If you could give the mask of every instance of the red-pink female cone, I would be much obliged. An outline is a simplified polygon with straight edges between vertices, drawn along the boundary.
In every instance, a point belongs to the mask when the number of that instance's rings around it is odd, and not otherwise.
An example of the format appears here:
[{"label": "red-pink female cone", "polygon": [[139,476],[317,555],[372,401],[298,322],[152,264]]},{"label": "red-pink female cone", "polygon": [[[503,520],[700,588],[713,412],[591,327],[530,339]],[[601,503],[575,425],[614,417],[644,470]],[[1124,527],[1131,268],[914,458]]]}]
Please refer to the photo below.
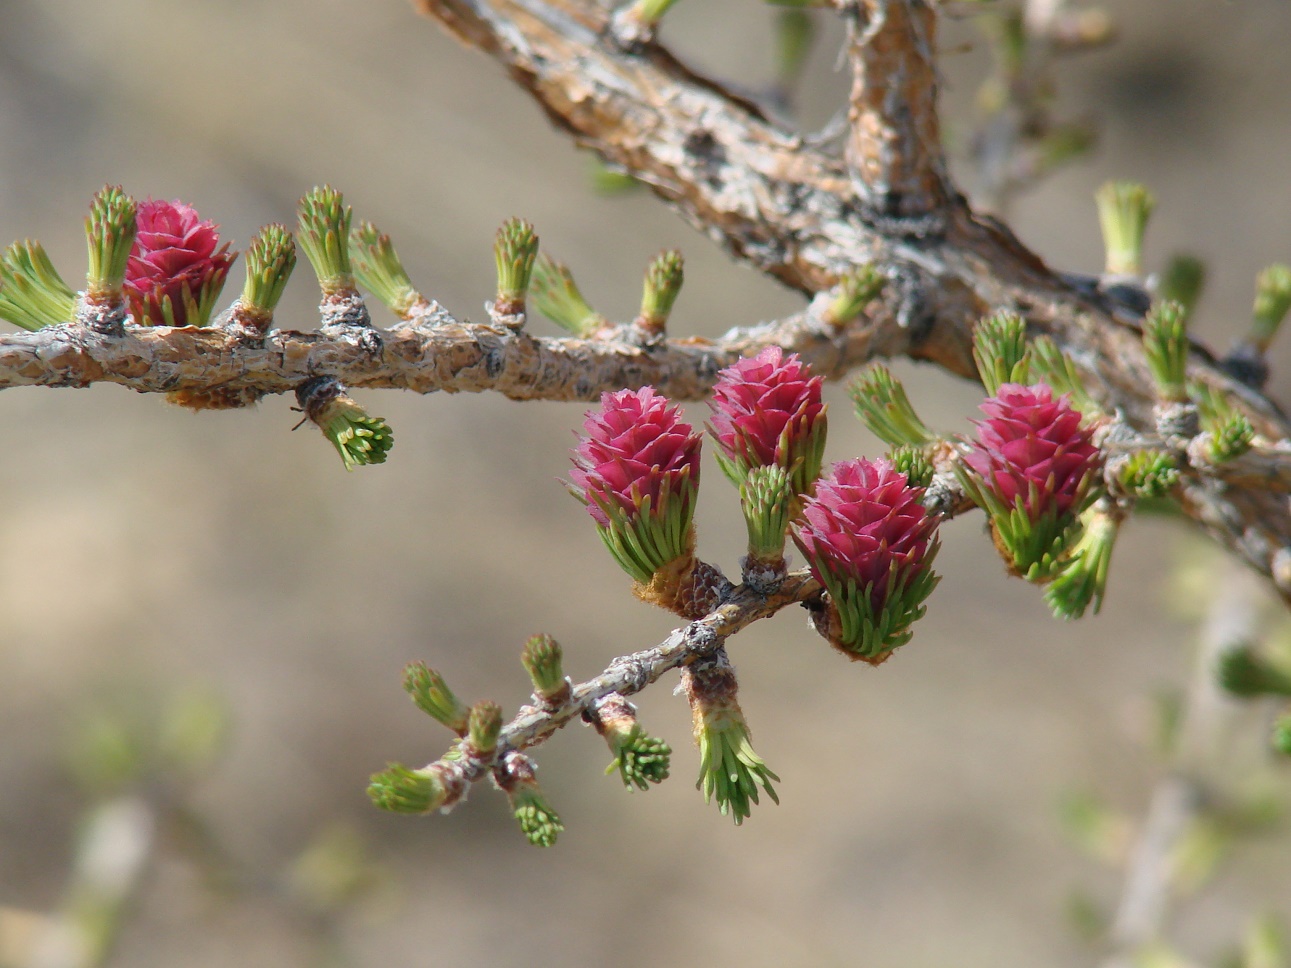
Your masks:
[{"label": "red-pink female cone", "polygon": [[860,459],[836,463],[817,483],[814,496],[806,501],[801,519],[792,530],[793,539],[806,558],[812,573],[831,594],[829,612],[816,620],[817,626],[836,647],[852,657],[876,664],[911,638],[910,625],[925,613],[924,601],[939,580],[930,567],[939,545],[935,533],[938,522],[920,503],[925,489],[910,485],[906,476],[885,460]]},{"label": "red-pink female cone", "polygon": [[821,378],[811,376],[810,367],[795,354],[786,354],[779,346],[770,346],[753,358],[742,359],[720,371],[710,403],[713,415],[710,431],[722,450],[718,463],[737,486],[744,483],[751,468],[778,464],[790,473],[794,494],[806,494],[819,475],[826,434],[826,408],[821,399]]},{"label": "red-pink female cone", "polygon": [[572,493],[585,503],[606,545],[623,568],[638,582],[648,583],[660,568],[693,553],[693,513],[699,477],[700,438],[669,402],[651,387],[602,394],[601,408],[588,412],[584,425],[585,435],[573,452]]},{"label": "red-pink female cone", "polygon": [[192,207],[178,201],[171,202],[150,199],[138,205],[136,220],[137,234],[128,262],[124,290],[134,319],[139,325],[160,326],[206,326],[236,254],[230,252],[228,243],[221,246],[216,224],[202,219]]},{"label": "red-pink female cone", "polygon": [[1033,581],[1050,578],[1077,515],[1087,504],[1100,458],[1089,427],[1081,427],[1081,415],[1064,395],[1056,398],[1048,385],[1005,384],[979,407],[987,418],[977,423],[978,438],[964,458],[959,480],[971,498],[988,513],[998,544],[1019,574]]}]

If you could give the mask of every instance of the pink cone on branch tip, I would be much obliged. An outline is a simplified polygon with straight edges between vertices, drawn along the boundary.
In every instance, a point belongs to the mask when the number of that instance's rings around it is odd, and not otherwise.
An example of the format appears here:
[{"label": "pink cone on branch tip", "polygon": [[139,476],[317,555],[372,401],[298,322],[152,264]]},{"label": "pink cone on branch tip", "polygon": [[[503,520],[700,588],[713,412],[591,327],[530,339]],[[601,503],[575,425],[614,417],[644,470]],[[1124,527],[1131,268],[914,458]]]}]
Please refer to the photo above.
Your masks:
[{"label": "pink cone on branch tip", "polygon": [[131,313],[140,325],[205,326],[236,254],[230,252],[228,242],[221,245],[216,224],[202,219],[192,207],[178,201],[171,202],[148,199],[138,205],[136,219],[137,233],[127,266],[125,290]]},{"label": "pink cone on branch tip", "polygon": [[583,436],[572,454],[571,491],[586,505],[610,551],[626,571],[639,582],[649,582],[658,569],[693,550],[693,512],[698,483],[701,439],[668,401],[651,387],[603,394],[600,407],[587,413]]},{"label": "pink cone on branch tip", "polygon": [[1065,396],[1054,397],[1052,389],[1043,383],[1027,386],[1006,383],[980,406],[987,419],[977,422],[978,435],[969,453],[964,455],[960,479],[970,497],[988,513],[998,543],[1018,573],[1032,580],[1045,580],[1051,576],[1070,529],[1089,500],[1100,457],[1092,439],[1092,429],[1081,425],[1082,417]]},{"label": "pink cone on branch tip", "polygon": [[819,475],[826,431],[826,408],[821,399],[822,378],[811,376],[810,367],[795,354],[785,352],[778,346],[767,347],[754,358],[745,358],[720,371],[710,403],[713,415],[710,430],[723,453],[718,457],[726,474],[738,485],[743,483],[750,468],[777,465],[791,473],[795,494],[806,494]]},{"label": "pink cone on branch tip", "polygon": [[926,611],[923,603],[938,581],[930,566],[938,548],[936,529],[938,522],[920,503],[925,489],[911,485],[906,476],[885,460],[860,459],[836,463],[817,483],[814,496],[806,501],[800,521],[793,527],[793,539],[806,558],[812,573],[831,594],[828,612],[816,626],[845,654],[877,664],[911,637],[910,625]]}]

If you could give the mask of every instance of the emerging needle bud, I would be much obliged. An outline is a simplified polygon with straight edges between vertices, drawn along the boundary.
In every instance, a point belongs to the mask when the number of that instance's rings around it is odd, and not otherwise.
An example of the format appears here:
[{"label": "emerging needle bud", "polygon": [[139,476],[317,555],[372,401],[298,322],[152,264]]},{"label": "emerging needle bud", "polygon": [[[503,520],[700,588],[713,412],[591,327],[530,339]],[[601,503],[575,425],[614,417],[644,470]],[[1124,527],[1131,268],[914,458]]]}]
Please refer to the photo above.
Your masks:
[{"label": "emerging needle bud", "polygon": [[337,450],[347,470],[351,470],[360,465],[384,463],[393,444],[393,433],[383,418],[371,416],[347,394],[344,385],[332,377],[317,377],[303,383],[296,391],[297,401],[308,419],[316,425]]}]

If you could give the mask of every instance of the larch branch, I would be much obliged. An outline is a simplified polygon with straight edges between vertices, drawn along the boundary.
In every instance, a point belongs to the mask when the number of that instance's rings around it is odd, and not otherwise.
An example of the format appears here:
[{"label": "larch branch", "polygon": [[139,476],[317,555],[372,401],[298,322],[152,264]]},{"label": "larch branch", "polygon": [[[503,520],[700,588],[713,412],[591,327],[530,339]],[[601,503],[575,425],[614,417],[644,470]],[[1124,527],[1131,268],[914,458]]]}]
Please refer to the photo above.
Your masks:
[{"label": "larch branch", "polygon": [[[689,220],[743,260],[806,294],[820,293],[857,265],[874,264],[888,283],[859,321],[833,333],[811,309],[784,321],[731,332],[719,340],[671,339],[658,348],[644,348],[625,335],[592,340],[550,339],[459,321],[436,307],[421,324],[380,331],[275,332],[259,341],[216,329],[141,329],[105,334],[70,325],[0,338],[0,386],[76,386],[110,381],[144,392],[244,389],[255,395],[285,392],[316,376],[334,376],[351,386],[456,391],[495,390],[515,399],[593,399],[602,391],[651,384],[678,400],[704,397],[719,368],[772,342],[802,354],[819,372],[835,379],[873,356],[909,355],[974,378],[971,346],[973,325],[985,312],[1008,308],[1024,316],[1032,333],[1049,335],[1085,378],[1091,395],[1139,429],[1151,428],[1155,396],[1134,314],[1055,273],[996,221],[974,213],[944,177],[936,140],[931,9],[924,0],[857,0],[851,51],[859,75],[852,111],[879,152],[875,172],[933,217],[911,217],[913,202],[902,201],[896,216],[879,212],[856,192],[846,161],[819,152],[763,116],[754,105],[691,70],[653,41],[626,50],[609,32],[610,13],[588,0],[415,0],[460,39],[494,55],[564,131],[646,182]],[[1242,479],[1202,473],[1183,490],[1184,513],[1291,596],[1291,510],[1278,461]],[[1273,453],[1286,446],[1291,430],[1278,408],[1264,395],[1231,379],[1208,353],[1196,347],[1187,374],[1237,402]],[[885,90],[877,81],[881,68],[898,72],[905,81]],[[853,170],[865,170],[863,145],[852,144]]]},{"label": "larch branch", "polygon": [[[1090,290],[1077,290],[992,218],[975,214],[959,194],[949,187],[937,218],[883,218],[856,198],[844,162],[810,149],[799,137],[768,122],[754,107],[688,68],[656,42],[626,51],[609,35],[609,13],[587,0],[415,0],[416,4],[466,44],[480,48],[505,65],[559,127],[651,186],[686,218],[738,257],[807,294],[822,291],[851,267],[868,262],[879,266],[891,282],[869,314],[871,353],[927,359],[963,376],[975,377],[970,345],[973,326],[984,313],[1007,308],[1024,315],[1032,332],[1048,334],[1081,372],[1094,396],[1141,428],[1151,427],[1155,395],[1135,315]],[[1263,574],[1291,602],[1291,506],[1284,491],[1212,480],[1186,490],[1184,511],[1225,546]],[[906,110],[935,113],[935,86],[919,26],[932,12],[921,0],[864,0],[863,10],[893,17],[884,35],[918,93]],[[1189,378],[1215,387],[1240,403],[1261,436],[1273,442],[1291,439],[1291,427],[1271,400],[1231,379],[1211,356],[1198,347],[1189,361]],[[924,152],[936,120],[902,119],[908,136],[876,129],[901,117],[899,109],[860,111],[881,141]],[[940,175],[939,153],[906,162],[905,186]],[[863,33],[854,37],[854,55],[868,56]]]},{"label": "larch branch", "polygon": [[[820,592],[819,584],[804,571],[787,576],[776,592],[765,596],[744,585],[734,587],[721,603],[707,615],[673,631],[663,642],[652,648],[618,657],[600,675],[574,686],[567,700],[554,707],[526,706],[501,731],[496,757],[501,760],[508,751],[528,749],[541,743],[562,727],[579,718],[599,700],[613,693],[625,696],[636,694],[659,679],[666,672],[713,653],[730,637],[754,622],[771,616],[787,606],[809,600]],[[471,761],[464,763],[464,778],[473,782],[488,774],[488,764]]]},{"label": "larch branch", "polygon": [[255,340],[218,328],[126,327],[122,336],[106,336],[76,325],[50,327],[34,332],[0,336],[0,389],[21,386],[83,387],[105,381],[143,392],[220,389],[251,390],[263,395],[289,392],[315,376],[334,376],[350,387],[404,389],[420,393],[497,391],[515,400],[596,400],[602,392],[652,385],[675,400],[699,400],[706,397],[720,368],[775,344],[800,354],[820,374],[839,379],[872,356],[872,327],[860,325],[837,332],[810,309],[779,321],[731,331],[717,340],[682,338],[646,348],[631,340],[628,328],[620,328],[623,338],[587,339],[542,337],[502,327],[459,321],[438,307],[426,315],[434,325],[400,325],[390,330],[356,329],[353,333],[279,330]]},{"label": "larch branch", "polygon": [[865,200],[872,217],[907,220],[927,231],[935,228],[937,219],[943,216],[951,193],[945,165],[936,100],[937,89],[934,57],[936,22],[934,11],[925,0],[849,0],[839,5],[848,27],[848,54],[853,76],[849,112],[850,133],[846,145],[846,156],[855,191]]}]

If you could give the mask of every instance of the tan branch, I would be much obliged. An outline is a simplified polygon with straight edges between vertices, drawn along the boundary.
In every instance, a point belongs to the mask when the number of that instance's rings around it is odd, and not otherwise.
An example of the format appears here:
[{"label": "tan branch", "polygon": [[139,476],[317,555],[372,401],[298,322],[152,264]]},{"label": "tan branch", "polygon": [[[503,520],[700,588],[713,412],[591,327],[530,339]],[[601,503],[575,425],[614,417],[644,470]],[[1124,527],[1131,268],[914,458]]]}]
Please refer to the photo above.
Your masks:
[{"label": "tan branch", "polygon": [[[500,762],[509,751],[527,749],[541,743],[562,727],[579,718],[600,700],[612,694],[627,696],[640,692],[668,671],[715,652],[728,638],[758,620],[770,617],[786,606],[806,601],[820,593],[820,585],[804,571],[788,575],[777,591],[770,595],[761,595],[745,585],[738,586],[708,615],[672,632],[663,642],[652,648],[616,658],[599,676],[574,686],[567,700],[553,707],[523,706],[515,718],[502,729],[495,758]],[[474,782],[488,775],[490,766],[466,755],[459,761],[463,780]]]},{"label": "tan branch", "polygon": [[274,331],[262,340],[246,339],[222,329],[126,327],[123,336],[105,336],[75,325],[0,336],[0,389],[21,386],[84,387],[97,382],[115,383],[140,392],[170,392],[178,390],[251,390],[263,395],[290,392],[312,376],[333,376],[352,387],[404,389],[421,393],[497,391],[513,399],[594,400],[604,391],[653,385],[675,400],[704,399],[721,367],[772,344],[799,352],[817,372],[838,379],[873,355],[873,327],[855,326],[838,333],[810,309],[778,322],[731,331],[718,340],[676,339],[648,349],[631,340],[625,327],[608,339],[548,338],[484,324],[463,323],[436,308],[433,326],[399,326],[389,331],[321,332]]},{"label": "tan branch", "polygon": [[846,155],[856,191],[864,198],[873,218],[902,219],[912,228],[930,231],[938,229],[951,193],[946,172],[936,101],[937,87],[934,61],[936,18],[930,5],[924,0],[848,0],[840,6],[849,30],[848,53],[853,75],[849,114],[850,130]]},{"label": "tan branch", "polygon": [[[806,293],[820,292],[850,267],[872,261],[888,278],[882,294],[857,323],[834,334],[810,310],[782,322],[732,332],[718,340],[674,339],[653,350],[616,335],[597,340],[547,339],[457,320],[434,306],[426,325],[367,331],[276,332],[259,342],[216,330],[127,328],[123,335],[67,326],[0,338],[0,386],[79,386],[108,381],[146,392],[244,390],[249,396],[286,392],[313,376],[334,376],[352,386],[453,392],[495,390],[515,399],[594,399],[601,391],[651,384],[678,400],[704,397],[720,367],[771,342],[799,352],[821,373],[836,378],[873,356],[907,354],[972,378],[971,329],[983,313],[1006,307],[1022,313],[1033,331],[1049,334],[1082,374],[1092,395],[1140,429],[1151,427],[1154,395],[1134,317],[1091,291],[1076,291],[994,220],[974,214],[953,190],[946,196],[936,232],[912,232],[910,219],[880,217],[855,199],[845,164],[804,146],[802,139],[767,122],[753,106],[685,67],[657,44],[626,51],[607,34],[609,13],[587,0],[416,0],[459,38],[494,54],[562,129],[643,179],[694,223],[746,261]],[[1291,597],[1291,509],[1283,476],[1276,468],[1270,476],[1223,477],[1220,471],[1202,473],[1184,490],[1184,511]],[[874,37],[854,39],[859,62],[885,31],[895,31],[886,52],[918,92],[907,110],[933,113],[929,8],[920,0],[864,0]],[[1241,404],[1261,438],[1277,451],[1291,435],[1277,407],[1259,393],[1232,381],[1202,349],[1190,361],[1189,378],[1211,385]],[[935,121],[914,118],[891,150],[924,152],[901,168],[908,185],[940,175],[939,155],[928,155]],[[885,101],[893,124],[901,108]],[[861,84],[862,101],[877,90]]]},{"label": "tan branch", "polygon": [[[1024,315],[1033,331],[1049,334],[1080,371],[1095,396],[1140,428],[1152,427],[1153,389],[1135,317],[1092,291],[1078,291],[1020,243],[1003,224],[972,212],[956,191],[948,191],[936,232],[912,232],[909,220],[879,218],[856,202],[844,164],[808,148],[801,139],[770,124],[751,106],[683,65],[658,44],[627,52],[608,36],[608,13],[588,0],[414,0],[462,41],[490,53],[532,94],[557,126],[647,183],[689,220],[739,257],[799,290],[818,293],[850,266],[873,261],[891,280],[870,314],[874,354],[900,352],[933,362],[972,378],[971,329],[985,312],[1008,307]],[[1273,581],[1283,597],[1291,601],[1291,568],[1276,564],[1291,555],[1291,510],[1284,492],[1212,481],[1188,492],[1184,510],[1216,539]],[[892,31],[906,23],[890,54],[906,72],[915,99],[905,109],[933,113],[935,86],[917,25],[931,13],[921,0],[864,0],[864,12],[886,11]],[[1270,441],[1291,440],[1291,428],[1271,400],[1231,379],[1199,348],[1190,361],[1188,378],[1210,384],[1240,402],[1261,436]],[[910,136],[890,142],[926,155],[889,166],[909,184],[932,179],[941,165],[929,142],[936,121],[912,119],[900,128]],[[857,52],[862,68],[867,41],[858,21]],[[869,105],[869,92],[880,90],[861,84],[861,101]],[[898,103],[885,116],[897,117]]]}]

